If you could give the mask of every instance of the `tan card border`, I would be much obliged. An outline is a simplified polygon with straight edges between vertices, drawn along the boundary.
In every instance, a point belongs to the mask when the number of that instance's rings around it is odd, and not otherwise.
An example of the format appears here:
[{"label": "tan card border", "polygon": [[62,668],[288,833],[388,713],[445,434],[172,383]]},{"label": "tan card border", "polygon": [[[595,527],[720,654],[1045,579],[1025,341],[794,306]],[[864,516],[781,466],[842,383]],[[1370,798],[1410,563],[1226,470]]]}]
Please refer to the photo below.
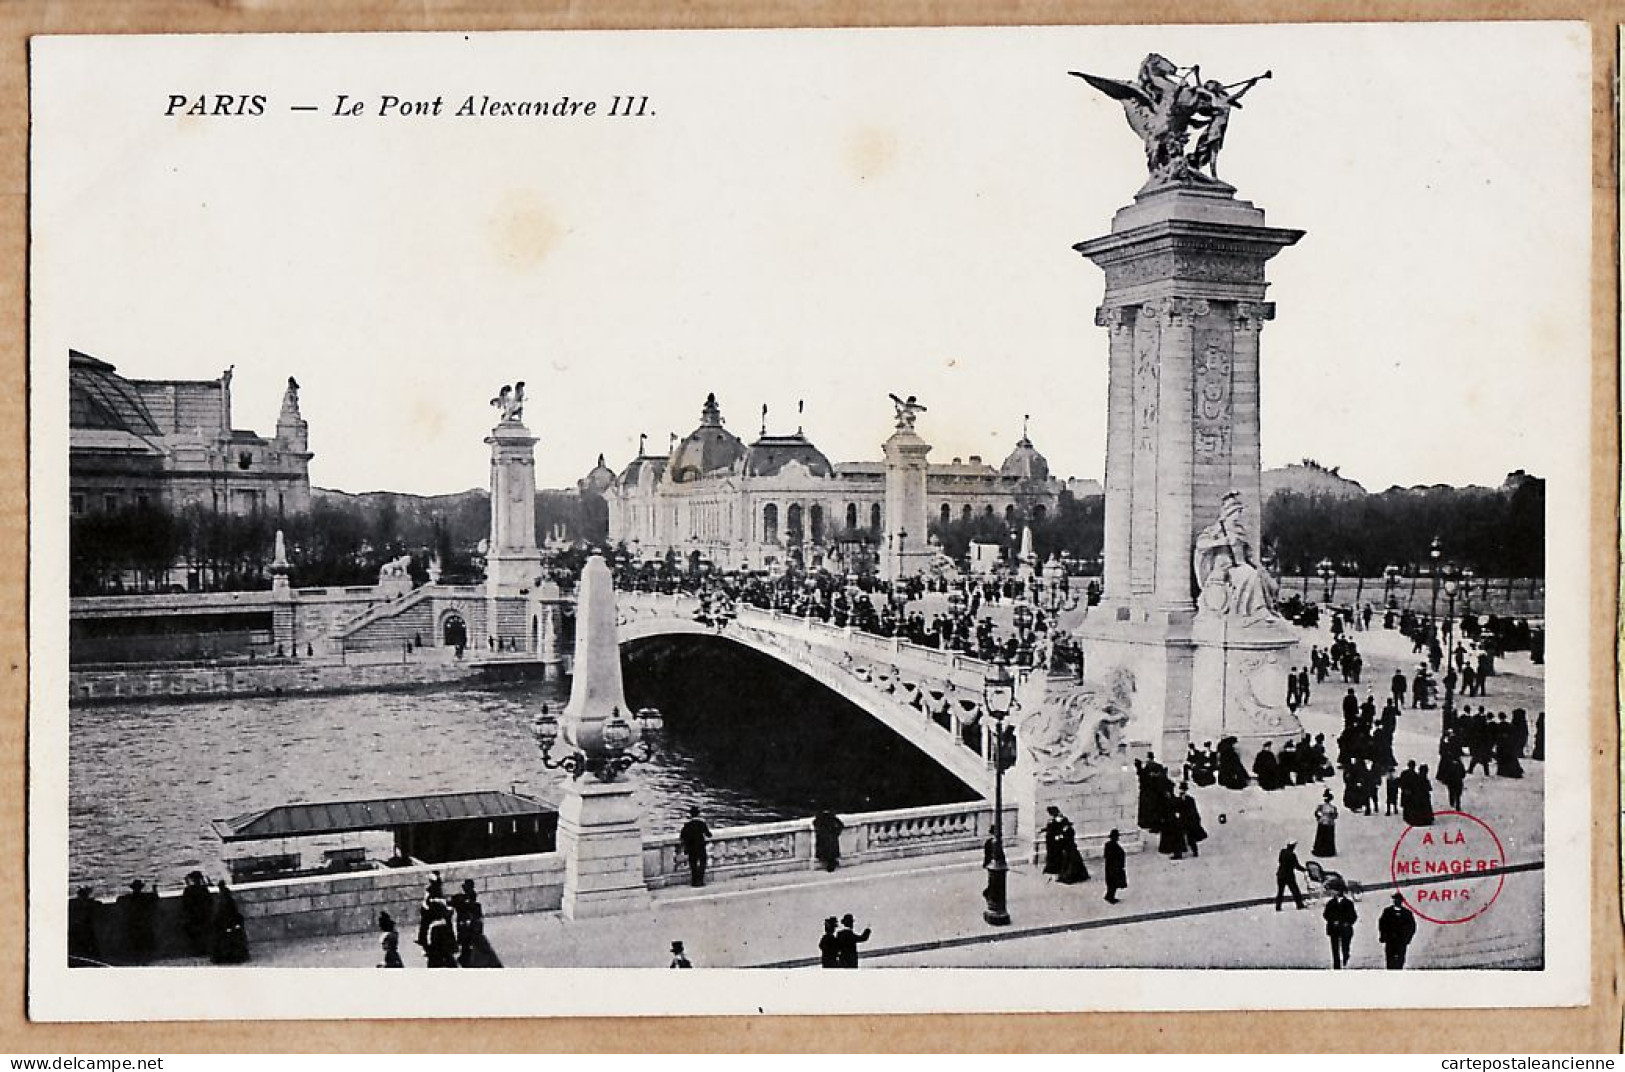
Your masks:
[{"label": "tan card border", "polygon": [[[369,0],[337,6],[318,0],[87,0],[0,0],[0,341],[0,456],[12,460],[0,467],[0,758],[0,898],[11,907],[26,904],[27,488],[26,330],[27,318],[27,41],[32,34],[1047,24],[1300,21],[1573,19],[1589,21],[1593,37],[1593,441],[1591,561],[1598,582],[1592,596],[1593,855],[1591,1004],[1573,1009],[1239,1013],[1001,1015],[527,1020],[471,1021],[255,1022],[69,1025],[27,1022],[22,919],[14,910],[0,952],[0,1051],[13,1053],[671,1051],[1224,1051],[1619,1052],[1622,1035],[1622,956],[1616,631],[1619,590],[1600,579],[1619,577],[1619,272],[1617,76],[1623,1],[1541,0],[1525,3],[1284,0],[1203,3],[1108,0],[794,3],[709,0],[666,6],[647,0],[545,6],[523,0]],[[1485,106],[1509,87],[1488,85]]]}]

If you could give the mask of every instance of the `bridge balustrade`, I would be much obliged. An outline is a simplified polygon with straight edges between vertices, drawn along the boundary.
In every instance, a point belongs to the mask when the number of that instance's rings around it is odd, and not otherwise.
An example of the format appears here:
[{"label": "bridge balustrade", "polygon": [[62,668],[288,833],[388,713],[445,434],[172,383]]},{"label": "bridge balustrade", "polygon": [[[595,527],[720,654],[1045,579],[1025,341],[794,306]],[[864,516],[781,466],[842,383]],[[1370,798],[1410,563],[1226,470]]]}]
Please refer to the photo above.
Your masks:
[{"label": "bridge balustrade", "polygon": [[[993,808],[988,801],[975,801],[841,816],[846,825],[841,837],[841,865],[980,850],[993,828]],[[708,848],[708,880],[718,881],[759,875],[814,870],[820,866],[815,859],[811,818],[716,830]],[[652,888],[682,885],[689,881],[688,861],[675,834],[644,839],[645,882]],[[1006,838],[1014,838],[1017,828],[1016,809],[1007,806],[1004,817]]]}]

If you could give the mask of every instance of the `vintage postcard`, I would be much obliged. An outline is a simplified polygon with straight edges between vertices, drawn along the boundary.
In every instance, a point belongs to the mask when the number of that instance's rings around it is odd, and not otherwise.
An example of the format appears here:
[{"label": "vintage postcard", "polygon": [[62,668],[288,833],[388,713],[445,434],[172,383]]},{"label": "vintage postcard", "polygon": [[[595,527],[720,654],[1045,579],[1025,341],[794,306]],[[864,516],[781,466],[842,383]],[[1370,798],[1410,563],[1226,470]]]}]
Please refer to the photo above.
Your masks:
[{"label": "vintage postcard", "polygon": [[1591,409],[1591,35],[1580,23],[71,37],[31,41],[29,1015],[44,1020],[1545,1006],[1583,1004],[1590,980],[1590,592]]}]

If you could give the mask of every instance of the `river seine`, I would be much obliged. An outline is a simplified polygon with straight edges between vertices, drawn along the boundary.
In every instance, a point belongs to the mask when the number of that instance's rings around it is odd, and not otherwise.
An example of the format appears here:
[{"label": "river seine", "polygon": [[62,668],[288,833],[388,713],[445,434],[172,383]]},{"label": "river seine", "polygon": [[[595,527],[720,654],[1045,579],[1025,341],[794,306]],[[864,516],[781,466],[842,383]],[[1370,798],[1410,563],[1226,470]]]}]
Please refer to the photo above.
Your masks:
[{"label": "river seine", "polygon": [[[106,895],[137,876],[173,889],[192,868],[223,876],[225,857],[280,850],[277,843],[226,846],[212,833],[210,821],[281,804],[498,789],[556,800],[567,776],[543,769],[529,724],[543,701],[558,709],[568,698],[568,685],[535,683],[316,696],[234,698],[73,708],[70,713],[70,881]],[[661,708],[667,728],[654,762],[634,767],[646,835],[673,832],[694,805],[714,828],[810,815],[818,805],[848,813],[971,799],[968,788],[856,707],[773,660],[716,639],[684,637],[630,644],[623,654],[628,704]],[[388,836],[351,839],[388,852]]]}]

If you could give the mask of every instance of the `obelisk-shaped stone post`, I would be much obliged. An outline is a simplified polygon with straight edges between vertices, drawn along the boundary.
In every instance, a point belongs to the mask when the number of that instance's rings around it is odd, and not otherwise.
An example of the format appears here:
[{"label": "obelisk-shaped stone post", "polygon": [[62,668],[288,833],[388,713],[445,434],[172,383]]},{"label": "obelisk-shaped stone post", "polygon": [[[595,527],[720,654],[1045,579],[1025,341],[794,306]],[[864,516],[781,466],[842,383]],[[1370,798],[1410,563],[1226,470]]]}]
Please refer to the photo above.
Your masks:
[{"label": "obelisk-shaped stone post", "polygon": [[[634,784],[625,773],[608,781],[584,772],[570,781],[559,809],[557,847],[567,860],[561,912],[570,919],[610,915],[646,907],[649,899],[643,868],[643,838],[634,797]],[[622,680],[612,573],[601,556],[594,554],[584,567],[578,592],[574,673],[571,696],[561,721],[563,743],[587,757],[605,756],[604,726],[617,711],[623,719],[628,715]]]}]

